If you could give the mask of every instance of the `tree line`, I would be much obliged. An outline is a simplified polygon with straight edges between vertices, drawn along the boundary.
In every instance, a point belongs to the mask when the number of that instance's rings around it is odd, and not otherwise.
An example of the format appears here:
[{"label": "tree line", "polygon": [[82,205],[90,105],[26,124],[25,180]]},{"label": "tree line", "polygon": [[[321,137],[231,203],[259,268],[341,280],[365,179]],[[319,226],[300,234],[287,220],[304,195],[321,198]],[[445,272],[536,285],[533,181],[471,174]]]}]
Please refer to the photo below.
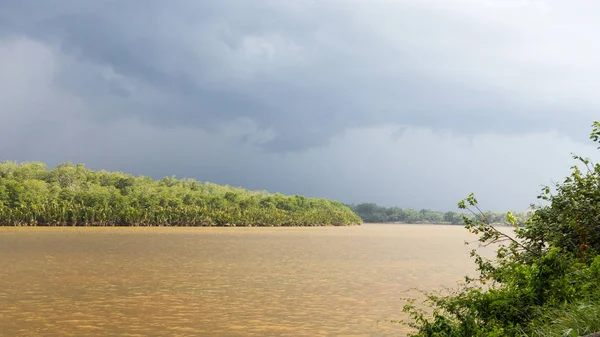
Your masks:
[{"label": "tree line", "polygon": [[[414,224],[418,223],[447,224],[459,225],[463,224],[464,216],[470,217],[479,216],[468,213],[462,213],[449,211],[445,212],[434,211],[427,209],[415,210],[415,209],[395,207],[388,207],[380,206],[374,203],[361,203],[348,205],[352,210],[360,216],[365,223],[405,223]],[[489,223],[508,225],[507,213],[489,211],[482,214],[487,217]],[[513,214],[519,225],[523,225],[530,215],[530,213],[524,212]]]},{"label": "tree line", "polygon": [[246,226],[301,226],[324,225],[352,225],[362,223],[360,217],[340,202],[317,198],[307,198],[301,195],[287,196],[278,193],[272,194],[265,191],[251,191],[240,188],[171,177],[155,180],[150,177],[127,174],[120,172],[95,171],[88,169],[82,164],[63,163],[50,170],[45,163],[37,162],[20,163],[5,161],[0,163],[0,225],[7,226],[27,225],[32,226]]}]

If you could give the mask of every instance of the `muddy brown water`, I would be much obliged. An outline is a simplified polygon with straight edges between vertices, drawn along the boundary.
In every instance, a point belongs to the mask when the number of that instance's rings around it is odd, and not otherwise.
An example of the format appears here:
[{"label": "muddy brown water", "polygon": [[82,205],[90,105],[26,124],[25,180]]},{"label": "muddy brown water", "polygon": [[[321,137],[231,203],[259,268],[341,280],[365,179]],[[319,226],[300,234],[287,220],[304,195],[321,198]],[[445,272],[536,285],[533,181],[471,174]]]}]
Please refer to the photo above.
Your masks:
[{"label": "muddy brown water", "polygon": [[404,326],[390,321],[406,318],[402,312],[403,298],[417,295],[414,287],[431,290],[454,285],[475,268],[464,241],[474,239],[462,226],[368,224],[354,227],[265,228],[0,228],[0,336],[404,336],[409,330]]}]

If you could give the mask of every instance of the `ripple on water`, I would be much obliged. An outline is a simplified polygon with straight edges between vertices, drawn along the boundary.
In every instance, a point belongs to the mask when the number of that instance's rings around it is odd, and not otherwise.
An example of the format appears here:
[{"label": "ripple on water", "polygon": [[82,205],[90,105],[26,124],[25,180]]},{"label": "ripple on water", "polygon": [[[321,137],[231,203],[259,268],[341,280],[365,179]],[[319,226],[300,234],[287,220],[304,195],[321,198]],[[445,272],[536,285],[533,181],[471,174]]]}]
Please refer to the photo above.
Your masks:
[{"label": "ripple on water", "polygon": [[405,318],[401,312],[404,297],[417,294],[410,288],[436,289],[442,286],[451,286],[474,268],[463,242],[468,236],[461,227],[365,225],[360,227],[308,228],[23,228],[0,231],[0,336],[266,336],[397,336],[407,333],[406,327],[388,321]]}]

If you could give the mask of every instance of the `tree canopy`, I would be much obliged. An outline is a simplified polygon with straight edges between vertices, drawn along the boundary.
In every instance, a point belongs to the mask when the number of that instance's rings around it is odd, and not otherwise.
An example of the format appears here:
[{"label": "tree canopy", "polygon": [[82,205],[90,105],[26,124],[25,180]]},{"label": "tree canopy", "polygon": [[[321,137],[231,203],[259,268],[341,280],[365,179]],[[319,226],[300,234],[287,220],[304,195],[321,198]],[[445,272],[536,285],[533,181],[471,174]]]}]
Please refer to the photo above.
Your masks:
[{"label": "tree canopy", "polygon": [[294,226],[317,225],[342,225],[361,224],[361,220],[354,212],[340,202],[317,198],[307,198],[301,195],[287,196],[260,191],[251,191],[240,188],[200,182],[193,179],[178,179],[174,177],[166,177],[160,180],[118,172],[96,171],[88,169],[82,164],[63,163],[50,170],[44,163],[36,162],[17,163],[7,161],[0,163],[0,225],[28,225],[51,226],[56,225],[85,226],[134,226],[177,225],[196,226],[214,225],[225,226]]},{"label": "tree canopy", "polygon": [[[380,206],[374,203],[363,203],[354,205],[347,205],[367,223],[407,223],[411,224],[416,223],[449,224],[458,225],[463,224],[463,219],[464,213],[454,212],[450,211],[446,212],[442,212],[425,209],[418,210],[409,208],[389,207]],[[508,225],[509,223],[506,219],[506,213],[489,211],[484,214],[492,224],[501,224]],[[530,215],[524,212],[522,213],[514,214],[517,219],[518,224],[523,224]]]}]

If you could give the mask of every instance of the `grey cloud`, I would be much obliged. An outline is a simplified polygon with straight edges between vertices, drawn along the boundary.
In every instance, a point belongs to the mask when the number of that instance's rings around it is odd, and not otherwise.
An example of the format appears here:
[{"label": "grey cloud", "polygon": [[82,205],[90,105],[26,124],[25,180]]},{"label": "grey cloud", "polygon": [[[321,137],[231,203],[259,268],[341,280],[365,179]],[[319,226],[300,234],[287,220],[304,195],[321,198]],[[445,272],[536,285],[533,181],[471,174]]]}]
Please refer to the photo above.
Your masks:
[{"label": "grey cloud", "polygon": [[599,28],[594,17],[579,13],[593,13],[597,2],[519,1],[381,1],[204,1],[114,0],[0,1],[0,159],[41,160],[53,165],[63,161],[83,162],[96,169],[120,170],[157,177],[173,174],[250,188],[334,198],[347,202],[370,202],[419,208],[454,209],[456,200],[475,190],[484,206],[496,209],[524,209],[534,198],[539,186],[565,175],[572,162],[568,153],[594,154],[594,148],[583,144],[600,103],[595,89],[600,86],[599,50],[592,41],[592,33]]},{"label": "grey cloud", "polygon": [[[563,74],[534,76],[569,59],[568,53],[563,56],[532,53],[526,44],[537,41],[542,52],[549,47],[554,30],[544,30],[550,22],[566,19],[561,13],[564,5],[554,1],[534,3],[489,1],[485,2],[462,1],[450,6],[442,2],[337,1],[332,2],[296,1],[288,4],[264,0],[215,2],[211,1],[83,1],[65,0],[49,2],[22,0],[0,3],[0,28],[5,36],[23,35],[57,47],[82,65],[75,70],[63,69],[61,84],[79,96],[127,105],[127,111],[106,111],[106,115],[134,115],[157,126],[194,125],[199,128],[210,129],[242,117],[250,118],[262,127],[274,129],[275,139],[264,144],[266,149],[285,152],[326,145],[331,137],[351,128],[393,123],[450,130],[471,135],[489,131],[514,132],[555,129],[571,135],[579,134],[591,121],[593,108],[600,105],[593,97],[586,103],[575,90],[571,96],[557,97],[552,94],[561,88],[561,83],[548,84]],[[92,84],[88,73],[95,67],[107,67],[123,78],[117,81]],[[592,74],[580,74],[575,67],[563,64],[564,71],[585,82]],[[118,82],[137,82],[137,93]],[[535,15],[530,23],[520,13]],[[581,48],[585,49],[585,35],[580,35]],[[159,100],[150,96],[155,91],[161,92]],[[574,117],[580,117],[584,122],[569,122]]]},{"label": "grey cloud", "polygon": [[[327,146],[318,146],[295,153],[266,152],[253,145],[272,141],[272,131],[259,127],[250,119],[226,123],[209,131],[200,130],[194,126],[164,127],[141,121],[135,115],[101,121],[89,119],[103,109],[53,84],[55,70],[69,58],[43,44],[27,40],[15,40],[0,47],[0,72],[4,75],[0,81],[0,134],[0,157],[18,160],[42,160],[53,166],[63,161],[82,162],[95,169],[120,170],[159,178],[166,175],[196,178],[200,180],[292,194],[334,198],[346,202],[369,202],[406,207],[454,210],[457,200],[473,191],[477,192],[482,205],[497,210],[521,210],[534,200],[540,184],[546,184],[566,174],[571,163],[569,151],[589,156],[596,152],[594,146],[582,146],[556,133],[503,134],[489,133],[468,137],[452,132],[436,132],[429,128],[405,126],[402,133],[395,133],[399,125],[354,128],[332,137]],[[248,143],[239,143],[239,135],[247,135]]]}]

